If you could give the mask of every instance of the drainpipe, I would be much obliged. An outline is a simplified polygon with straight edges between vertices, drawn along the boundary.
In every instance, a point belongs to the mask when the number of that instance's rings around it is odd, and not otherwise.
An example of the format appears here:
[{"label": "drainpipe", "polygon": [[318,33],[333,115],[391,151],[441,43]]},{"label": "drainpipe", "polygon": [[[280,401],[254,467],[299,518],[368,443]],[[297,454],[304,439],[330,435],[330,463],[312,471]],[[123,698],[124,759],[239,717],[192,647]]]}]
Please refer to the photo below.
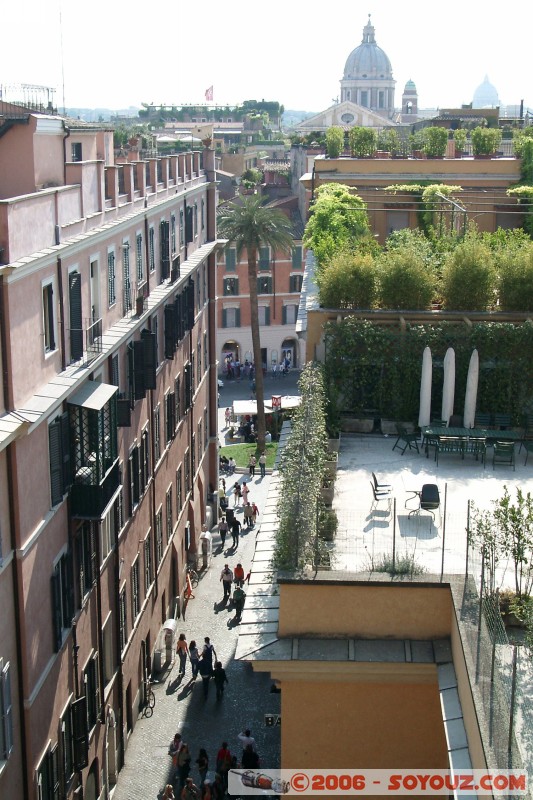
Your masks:
[{"label": "drainpipe", "polygon": [[6,311],[7,302],[6,301],[6,294],[5,279],[3,275],[0,278],[0,337],[3,379],[3,402],[4,408],[8,411],[12,408],[12,404],[10,394],[10,374],[8,366],[7,330]]},{"label": "drainpipe", "polygon": [[63,119],[63,128],[65,132],[63,139],[63,150],[64,162],[63,166],[64,170],[64,185],[67,186],[66,171],[67,156],[66,151],[66,140],[70,137],[71,133],[70,129],[65,123]]},{"label": "drainpipe", "polygon": [[[24,690],[23,667],[25,663],[22,646],[21,636],[22,626],[20,586],[22,582],[19,578],[17,553],[15,509],[15,491],[14,487],[15,463],[14,444],[10,444],[7,449],[7,481],[9,516],[9,520],[11,536],[11,548],[13,552],[12,565],[13,595],[15,622],[15,631],[17,662],[18,706],[19,714],[21,754],[22,762],[23,797],[30,797],[28,772],[31,768],[29,761],[29,751],[26,724],[26,714],[24,706]],[[5,326],[3,312],[0,317],[3,329]],[[2,335],[2,343],[6,341]]]},{"label": "drainpipe", "polygon": [[124,764],[124,730],[123,726],[124,712],[124,700],[123,691],[124,687],[123,666],[122,652],[120,638],[120,627],[119,623],[120,615],[120,569],[123,561],[120,557],[118,540],[115,545],[114,560],[115,602],[117,618],[117,623],[115,626],[115,645],[118,663],[117,682],[118,706],[118,718],[117,723],[118,727],[119,739],[118,745],[119,749],[116,768],[118,773]]}]

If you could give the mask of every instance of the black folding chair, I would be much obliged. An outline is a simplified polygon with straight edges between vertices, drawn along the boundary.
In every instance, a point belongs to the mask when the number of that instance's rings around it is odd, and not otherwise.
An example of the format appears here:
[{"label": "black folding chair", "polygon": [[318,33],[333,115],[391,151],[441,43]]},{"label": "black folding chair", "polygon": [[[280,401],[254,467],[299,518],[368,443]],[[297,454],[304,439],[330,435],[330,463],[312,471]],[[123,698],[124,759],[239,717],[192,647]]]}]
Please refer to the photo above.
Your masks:
[{"label": "black folding chair", "polygon": [[[408,433],[405,427],[396,422],[396,427],[398,435],[397,439],[392,449],[394,451],[396,448],[401,449],[401,456],[405,453],[406,449],[416,449],[416,452],[419,453],[418,442],[418,435],[415,433]],[[404,445],[402,450],[402,444]]]}]

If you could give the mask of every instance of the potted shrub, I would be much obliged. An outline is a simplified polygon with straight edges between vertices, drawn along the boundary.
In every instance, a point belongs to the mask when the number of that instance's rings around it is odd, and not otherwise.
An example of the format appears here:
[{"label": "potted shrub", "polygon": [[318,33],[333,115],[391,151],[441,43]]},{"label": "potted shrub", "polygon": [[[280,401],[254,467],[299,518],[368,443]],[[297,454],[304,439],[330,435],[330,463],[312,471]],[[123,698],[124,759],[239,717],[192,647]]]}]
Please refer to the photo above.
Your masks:
[{"label": "potted shrub", "polygon": [[332,509],[326,508],[322,508],[319,513],[318,528],[318,536],[324,541],[333,541],[337,531],[338,525],[338,520],[336,512]]},{"label": "potted shrub", "polygon": [[377,137],[374,129],[355,126],[349,130],[349,143],[351,155],[358,158],[367,158],[372,156],[376,149],[376,145]]},{"label": "potted shrub", "polygon": [[326,150],[328,158],[338,158],[344,150],[344,130],[340,127],[332,126],[326,132]]},{"label": "potted shrub", "polygon": [[320,496],[324,504],[331,506],[333,502],[334,494],[334,478],[329,476],[325,476],[322,481],[322,485],[320,491]]},{"label": "potted shrub", "polygon": [[441,127],[433,126],[434,127],[429,127],[424,130],[424,140],[422,149],[427,158],[443,158],[446,151],[448,137],[448,133],[447,129]]},{"label": "potted shrub", "polygon": [[327,451],[325,458],[325,475],[329,475],[330,477],[335,478],[336,474],[338,458],[338,452],[332,451]]},{"label": "potted shrub", "polygon": [[[383,157],[393,157],[397,155],[400,148],[400,140],[397,131],[392,128],[383,129],[378,135],[377,142],[377,152],[381,152]],[[387,156],[382,154],[389,154]]]},{"label": "potted shrub", "polygon": [[472,146],[474,157],[483,158],[490,158],[495,154],[501,141],[501,132],[499,129],[491,128],[476,127],[472,132],[471,136]]},{"label": "potted shrub", "polygon": [[467,138],[467,130],[460,128],[454,131],[455,157],[461,157],[466,150]]}]

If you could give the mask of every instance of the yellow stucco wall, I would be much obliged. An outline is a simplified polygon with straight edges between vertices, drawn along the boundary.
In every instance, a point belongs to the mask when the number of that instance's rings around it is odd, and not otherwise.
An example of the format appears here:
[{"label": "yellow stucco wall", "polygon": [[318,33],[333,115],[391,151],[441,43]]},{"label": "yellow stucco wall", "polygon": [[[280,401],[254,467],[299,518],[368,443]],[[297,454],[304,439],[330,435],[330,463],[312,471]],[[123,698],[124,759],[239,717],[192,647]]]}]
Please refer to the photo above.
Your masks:
[{"label": "yellow stucco wall", "polygon": [[279,636],[345,636],[365,638],[411,638],[420,640],[449,637],[451,621],[451,597],[448,585],[417,585],[381,584],[378,591],[375,585],[367,583],[353,584],[334,582],[321,584],[305,582],[292,584],[280,584]]}]

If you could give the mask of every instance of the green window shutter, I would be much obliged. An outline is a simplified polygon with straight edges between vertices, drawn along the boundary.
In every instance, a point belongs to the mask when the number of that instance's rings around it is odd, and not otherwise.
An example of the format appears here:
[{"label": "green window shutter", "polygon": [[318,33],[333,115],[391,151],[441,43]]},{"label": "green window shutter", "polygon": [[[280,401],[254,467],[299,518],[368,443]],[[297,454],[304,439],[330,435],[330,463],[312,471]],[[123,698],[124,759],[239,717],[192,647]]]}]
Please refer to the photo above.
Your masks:
[{"label": "green window shutter", "polygon": [[267,271],[270,267],[270,254],[269,247],[260,247],[259,265],[259,269],[263,271]]},{"label": "green window shutter", "polygon": [[157,345],[155,333],[145,329],[141,333],[141,341],[143,349],[143,367],[142,372],[144,389],[156,389],[156,349]]},{"label": "green window shutter", "polygon": [[168,221],[164,220],[160,224],[160,242],[161,264],[161,282],[169,277],[170,269],[170,226]]},{"label": "green window shutter", "polygon": [[142,340],[133,341],[133,394],[134,400],[144,399],[146,393],[144,379],[144,344]]},{"label": "green window shutter", "polygon": [[285,305],[283,305],[282,310],[282,323],[283,325],[287,324],[287,309]]},{"label": "green window shutter", "polygon": [[88,740],[87,717],[87,698],[83,696],[73,702],[71,706],[72,714],[73,743],[74,745],[74,770],[79,771],[88,766]]},{"label": "green window shutter", "polygon": [[240,327],[241,326],[240,315],[241,317],[240,311],[240,307],[236,309],[235,314],[235,325],[236,327]]},{"label": "green window shutter", "polygon": [[70,327],[70,355],[72,360],[76,361],[82,357],[83,353],[83,332],[82,309],[81,284],[81,274],[76,271],[69,273],[69,305]]},{"label": "green window shutter", "polygon": [[227,309],[223,309],[222,312],[222,327],[224,328],[228,327],[227,324]]},{"label": "green window shutter", "polygon": [[265,325],[268,326],[270,325],[270,307],[266,307],[265,310]]},{"label": "green window shutter", "polygon": [[61,419],[59,418],[49,424],[49,463],[50,467],[51,501],[53,507],[62,501],[63,497],[63,467],[62,444],[62,428]]},{"label": "green window shutter", "polygon": [[302,269],[302,247],[303,246],[299,245],[292,248],[292,269]]},{"label": "green window shutter", "polygon": [[176,345],[176,336],[175,323],[176,321],[175,308],[174,304],[167,304],[164,309],[164,335],[165,357],[167,359],[173,359]]},{"label": "green window shutter", "polygon": [[187,206],[185,212],[185,234],[186,244],[192,242],[194,237],[193,230],[193,206]]},{"label": "green window shutter", "polygon": [[225,265],[226,271],[234,271],[236,267],[236,252],[235,248],[228,248],[225,252]]},{"label": "green window shutter", "polygon": [[62,643],[62,622],[61,599],[61,583],[59,571],[55,571],[51,577],[52,601],[53,623],[54,645],[54,652],[58,652],[60,650]]}]

